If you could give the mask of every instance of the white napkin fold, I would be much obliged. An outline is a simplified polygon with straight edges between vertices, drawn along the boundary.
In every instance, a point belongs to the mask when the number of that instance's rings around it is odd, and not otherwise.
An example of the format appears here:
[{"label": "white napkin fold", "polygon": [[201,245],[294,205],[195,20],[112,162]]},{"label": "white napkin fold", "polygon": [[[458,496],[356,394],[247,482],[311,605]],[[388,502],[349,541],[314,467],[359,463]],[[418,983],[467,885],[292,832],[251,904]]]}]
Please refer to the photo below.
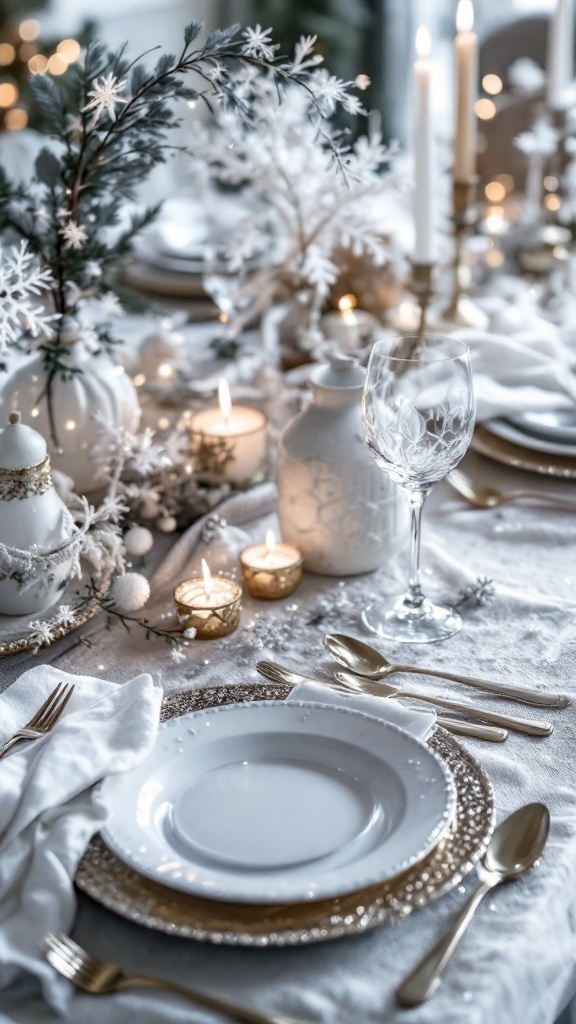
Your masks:
[{"label": "white napkin fold", "polygon": [[494,417],[519,412],[568,408],[576,404],[576,375],[570,365],[574,357],[563,343],[555,326],[542,320],[537,327],[534,322],[538,318],[532,317],[528,325],[524,319],[503,320],[504,312],[492,321],[490,333],[470,329],[456,332],[452,336],[464,342],[470,347],[477,404],[477,421],[481,422]]},{"label": "white napkin fold", "polygon": [[348,695],[335,691],[328,691],[326,687],[309,682],[297,684],[291,692],[287,700],[291,702],[305,701],[352,708],[391,723],[424,742],[434,730],[436,722],[436,713],[419,711],[406,708],[395,700],[366,694],[354,694]]},{"label": "white napkin fold", "polygon": [[45,998],[56,1010],[63,1010],[68,986],[63,986],[43,956],[43,939],[48,931],[69,931],[74,919],[76,903],[72,882],[79,862],[92,836],[97,832],[106,815],[103,805],[94,798],[90,787],[105,775],[131,769],[144,758],[156,738],[162,692],[145,673],[122,685],[90,677],[69,675],[49,666],[38,666],[24,673],[0,698],[0,742],[4,742],[28,721],[60,681],[75,683],[75,691],[60,721],[43,737],[17,747],[0,762],[0,989],[12,983],[24,970],[39,978]]}]

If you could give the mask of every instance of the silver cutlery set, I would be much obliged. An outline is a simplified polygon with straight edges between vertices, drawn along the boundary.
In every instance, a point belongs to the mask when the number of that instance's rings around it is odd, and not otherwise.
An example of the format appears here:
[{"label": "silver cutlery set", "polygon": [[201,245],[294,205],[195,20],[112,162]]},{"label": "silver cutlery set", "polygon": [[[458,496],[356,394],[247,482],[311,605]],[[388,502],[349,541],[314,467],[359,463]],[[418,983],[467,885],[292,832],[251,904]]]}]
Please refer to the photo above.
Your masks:
[{"label": "silver cutlery set", "polygon": [[529,705],[559,709],[568,706],[569,698],[563,694],[551,694],[537,690],[465,676],[437,669],[415,666],[390,664],[375,648],[361,640],[341,634],[328,634],[325,639],[326,648],[335,659],[345,667],[346,671],[336,671],[329,680],[304,675],[269,661],[257,662],[257,671],[273,683],[296,686],[300,682],[310,682],[344,693],[368,694],[386,699],[398,698],[431,705],[476,720],[472,723],[456,718],[439,715],[437,723],[451,732],[493,742],[505,741],[509,730],[536,737],[550,736],[554,728],[551,722],[495,712],[471,703],[458,701],[419,691],[400,689],[384,681],[384,677],[397,673],[414,673],[442,678],[481,691]]},{"label": "silver cutlery set", "polygon": [[[326,649],[343,668],[325,679],[303,674],[269,661],[259,661],[255,668],[271,683],[285,686],[308,682],[345,694],[360,694],[425,703],[464,717],[438,715],[436,724],[453,733],[493,742],[502,742],[508,737],[508,730],[535,737],[549,736],[553,730],[553,723],[493,711],[469,702],[462,702],[419,691],[399,689],[384,680],[394,674],[415,674],[445,679],[481,692],[533,706],[562,709],[570,702],[568,696],[465,676],[438,669],[390,663],[372,646],[358,639],[340,634],[328,634],[325,639]],[[482,899],[495,886],[523,875],[541,857],[550,827],[548,810],[541,804],[530,804],[518,809],[496,828],[478,869],[480,884],[446,933],[398,986],[396,995],[399,1005],[409,1007],[424,1002],[436,990],[443,972]],[[169,991],[245,1024],[306,1024],[302,1020],[277,1012],[254,1010],[205,992],[201,992],[149,975],[128,975],[117,965],[94,958],[64,934],[50,935],[45,938],[45,954],[51,965],[83,991],[94,994],[118,992],[130,986],[155,987]],[[40,738],[56,725],[70,701],[74,688],[61,683],[50,695],[35,715],[0,748],[0,759],[16,744]]]}]

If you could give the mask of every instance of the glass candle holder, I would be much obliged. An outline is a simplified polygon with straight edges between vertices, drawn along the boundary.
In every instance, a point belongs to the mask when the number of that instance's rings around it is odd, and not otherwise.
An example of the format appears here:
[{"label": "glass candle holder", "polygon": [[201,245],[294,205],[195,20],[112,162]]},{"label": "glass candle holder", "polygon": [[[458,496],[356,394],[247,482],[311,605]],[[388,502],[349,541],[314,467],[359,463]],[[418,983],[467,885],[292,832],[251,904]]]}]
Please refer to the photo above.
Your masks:
[{"label": "glass candle holder", "polygon": [[230,579],[217,576],[210,578],[210,585],[207,586],[206,577],[196,577],[179,583],[174,590],[174,598],[177,608],[179,621],[185,629],[196,629],[196,639],[211,639],[225,636],[233,632],[239,625],[242,590],[240,586]]},{"label": "glass candle holder", "polygon": [[243,578],[249,593],[256,598],[272,600],[283,598],[292,594],[300,582],[303,568],[303,558],[298,548],[285,543],[276,543],[270,530],[264,543],[251,546],[243,550],[240,556]]}]

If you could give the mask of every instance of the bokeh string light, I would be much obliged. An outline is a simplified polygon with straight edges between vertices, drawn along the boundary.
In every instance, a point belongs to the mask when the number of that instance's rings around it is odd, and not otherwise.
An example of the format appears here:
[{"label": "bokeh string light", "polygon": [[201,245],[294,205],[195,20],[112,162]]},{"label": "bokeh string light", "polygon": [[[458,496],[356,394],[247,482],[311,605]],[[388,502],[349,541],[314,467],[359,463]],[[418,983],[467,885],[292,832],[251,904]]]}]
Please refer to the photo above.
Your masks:
[{"label": "bokeh string light", "polygon": [[69,66],[79,59],[82,47],[81,41],[69,37],[52,43],[42,39],[42,24],[37,18],[27,17],[17,23],[0,24],[3,38],[0,44],[0,130],[18,131],[27,127],[33,114],[33,103],[29,85],[30,75],[43,74],[59,76],[65,73]]}]

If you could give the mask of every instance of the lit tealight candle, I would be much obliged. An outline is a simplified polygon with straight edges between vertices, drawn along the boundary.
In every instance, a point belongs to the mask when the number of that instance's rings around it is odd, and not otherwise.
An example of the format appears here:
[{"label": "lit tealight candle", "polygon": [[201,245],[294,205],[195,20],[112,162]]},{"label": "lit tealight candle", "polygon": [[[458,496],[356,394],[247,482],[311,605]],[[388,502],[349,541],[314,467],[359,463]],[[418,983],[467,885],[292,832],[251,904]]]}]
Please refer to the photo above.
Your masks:
[{"label": "lit tealight candle", "polygon": [[264,543],[248,547],[240,555],[243,577],[249,592],[253,597],[268,599],[276,599],[288,596],[293,593],[300,581],[302,574],[303,561],[301,552],[295,547],[286,543],[276,543],[273,532],[269,530]]},{"label": "lit tealight candle", "polygon": [[238,487],[247,487],[265,478],[267,469],[267,420],[262,412],[251,407],[232,405],[229,387],[226,379],[221,379],[218,390],[219,406],[198,412],[191,418],[192,451],[199,469],[208,469]]},{"label": "lit tealight candle", "polygon": [[194,629],[196,639],[208,639],[222,637],[234,631],[239,624],[242,591],[240,586],[229,578],[220,576],[213,577],[205,560],[202,558],[202,575],[182,582],[175,587],[174,594],[179,620],[185,629]]}]

